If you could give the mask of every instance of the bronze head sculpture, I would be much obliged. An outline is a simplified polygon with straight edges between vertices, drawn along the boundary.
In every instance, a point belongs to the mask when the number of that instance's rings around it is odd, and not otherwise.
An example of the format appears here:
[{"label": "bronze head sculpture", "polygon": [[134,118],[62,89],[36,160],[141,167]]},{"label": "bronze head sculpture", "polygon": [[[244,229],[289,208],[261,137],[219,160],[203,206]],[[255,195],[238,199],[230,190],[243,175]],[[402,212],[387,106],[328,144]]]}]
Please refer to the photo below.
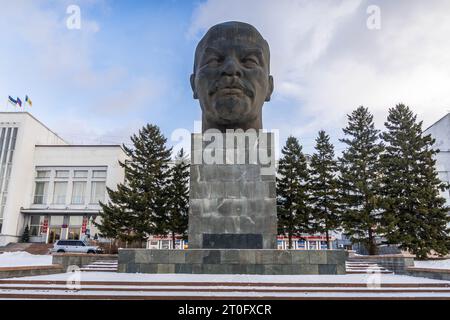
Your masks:
[{"label": "bronze head sculpture", "polygon": [[270,53],[268,43],[254,27],[246,23],[232,21],[218,24],[210,28],[198,44],[195,53],[194,69],[190,79],[191,85],[195,99],[199,99],[202,112],[202,131],[204,132],[209,129],[217,129],[224,133],[228,129],[262,129],[262,107],[265,101],[269,101],[273,90],[273,79],[270,73]]}]

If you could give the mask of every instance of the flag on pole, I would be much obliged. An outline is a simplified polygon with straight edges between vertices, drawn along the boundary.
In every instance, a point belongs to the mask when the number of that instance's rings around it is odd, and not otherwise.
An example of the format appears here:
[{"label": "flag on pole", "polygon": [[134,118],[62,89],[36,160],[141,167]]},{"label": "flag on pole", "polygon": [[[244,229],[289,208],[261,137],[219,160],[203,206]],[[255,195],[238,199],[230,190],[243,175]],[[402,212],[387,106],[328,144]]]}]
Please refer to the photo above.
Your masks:
[{"label": "flag on pole", "polygon": [[17,105],[18,103],[19,107],[22,107],[22,102],[17,96],[17,100],[16,98],[17,102]]},{"label": "flag on pole", "polygon": [[25,100],[25,102],[29,104],[30,108],[32,106],[32,102],[29,98],[28,95],[26,95]]},{"label": "flag on pole", "polygon": [[17,101],[10,96],[8,96],[8,102],[14,105],[15,107],[17,105]]}]

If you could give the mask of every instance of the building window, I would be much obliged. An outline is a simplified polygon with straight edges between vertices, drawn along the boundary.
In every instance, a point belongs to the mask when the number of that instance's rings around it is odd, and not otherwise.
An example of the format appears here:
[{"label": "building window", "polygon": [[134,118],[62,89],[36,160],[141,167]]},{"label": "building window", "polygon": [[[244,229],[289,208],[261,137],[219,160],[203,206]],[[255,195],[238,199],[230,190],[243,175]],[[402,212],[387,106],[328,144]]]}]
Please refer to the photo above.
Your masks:
[{"label": "building window", "polygon": [[92,177],[95,178],[106,178],[106,170],[93,170]]},{"label": "building window", "polygon": [[317,241],[309,241],[309,249],[312,250],[318,250]]},{"label": "building window", "polygon": [[85,202],[85,196],[86,182],[73,182],[72,199],[72,204],[84,204]]},{"label": "building window", "polygon": [[0,129],[1,132],[0,137],[0,193],[2,196],[0,199],[0,220],[3,216],[6,203],[6,199],[8,191],[8,186],[9,184],[13,157],[18,129],[18,128],[4,127]]},{"label": "building window", "polygon": [[306,241],[304,240],[298,240],[297,243],[297,248],[301,250],[305,250],[306,248]]},{"label": "building window", "polygon": [[71,240],[79,240],[80,238],[80,234],[81,228],[79,227],[69,227],[68,232],[68,239]]},{"label": "building window", "polygon": [[65,216],[51,216],[50,223],[51,226],[61,226],[63,225],[64,217]]},{"label": "building window", "polygon": [[54,185],[53,204],[65,204],[66,202],[66,196],[67,186],[67,182],[55,182]]},{"label": "building window", "polygon": [[74,173],[74,178],[87,178],[88,176],[88,171],[86,170],[75,170]]},{"label": "building window", "polygon": [[93,181],[91,185],[91,194],[90,203],[93,204],[98,204],[99,200],[100,201],[104,202],[105,195],[106,185],[104,181]]},{"label": "building window", "polygon": [[69,171],[67,170],[56,170],[56,178],[68,178],[69,176]]},{"label": "building window", "polygon": [[39,178],[49,178],[50,176],[50,170],[37,170],[37,172],[36,177]]},{"label": "building window", "polygon": [[41,223],[43,220],[43,216],[33,215],[34,216],[30,216],[30,221],[29,228],[30,236],[40,236],[41,232]]},{"label": "building window", "polygon": [[83,218],[82,216],[70,216],[69,219],[69,226],[72,227],[76,227],[74,226],[80,227],[82,226]]},{"label": "building window", "polygon": [[35,204],[45,204],[46,202],[46,198],[47,192],[48,182],[36,182],[35,188],[34,203]]},{"label": "building window", "polygon": [[82,221],[83,223],[83,217],[81,216],[71,216],[70,215],[69,220],[68,239],[73,240],[80,240]]}]

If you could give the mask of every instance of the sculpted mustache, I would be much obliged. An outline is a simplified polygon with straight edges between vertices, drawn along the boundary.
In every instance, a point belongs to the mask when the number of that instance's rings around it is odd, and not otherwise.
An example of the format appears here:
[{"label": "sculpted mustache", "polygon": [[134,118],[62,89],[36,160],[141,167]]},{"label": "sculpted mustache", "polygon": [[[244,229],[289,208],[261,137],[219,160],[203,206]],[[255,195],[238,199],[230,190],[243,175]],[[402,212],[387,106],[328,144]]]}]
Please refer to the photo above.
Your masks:
[{"label": "sculpted mustache", "polygon": [[237,83],[239,82],[231,83],[223,83],[215,82],[210,88],[209,92],[209,96],[217,92],[218,90],[228,88],[235,88],[239,89],[243,91],[246,96],[253,97],[254,95],[253,91],[250,87],[250,86],[244,83]]}]

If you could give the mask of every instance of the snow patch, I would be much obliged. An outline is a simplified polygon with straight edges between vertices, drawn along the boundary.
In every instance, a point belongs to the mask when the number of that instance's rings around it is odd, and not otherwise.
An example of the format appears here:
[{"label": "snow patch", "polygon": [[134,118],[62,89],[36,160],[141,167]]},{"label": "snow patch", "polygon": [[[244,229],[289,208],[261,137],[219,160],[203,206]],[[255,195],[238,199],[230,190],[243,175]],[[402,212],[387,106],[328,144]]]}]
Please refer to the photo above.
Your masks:
[{"label": "snow patch", "polygon": [[2,254],[0,254],[0,267],[6,267],[27,266],[37,266],[52,265],[52,255],[34,255],[27,252],[20,251],[18,252],[5,252]]},{"label": "snow patch", "polygon": [[450,259],[447,259],[443,260],[438,260],[418,261],[414,261],[414,267],[422,268],[439,269],[446,269],[450,270]]},{"label": "snow patch", "polygon": [[[197,282],[200,284],[203,282],[227,282],[250,283],[345,283],[353,284],[358,283],[368,283],[372,275],[366,274],[328,275],[224,275],[202,274],[151,274],[129,273],[103,272],[86,272],[81,274],[81,281],[99,281],[152,282]],[[400,275],[380,274],[380,283],[398,283],[402,284],[407,283],[450,283],[447,281]],[[17,278],[21,280],[62,280],[66,282],[71,273],[57,274]]]}]

